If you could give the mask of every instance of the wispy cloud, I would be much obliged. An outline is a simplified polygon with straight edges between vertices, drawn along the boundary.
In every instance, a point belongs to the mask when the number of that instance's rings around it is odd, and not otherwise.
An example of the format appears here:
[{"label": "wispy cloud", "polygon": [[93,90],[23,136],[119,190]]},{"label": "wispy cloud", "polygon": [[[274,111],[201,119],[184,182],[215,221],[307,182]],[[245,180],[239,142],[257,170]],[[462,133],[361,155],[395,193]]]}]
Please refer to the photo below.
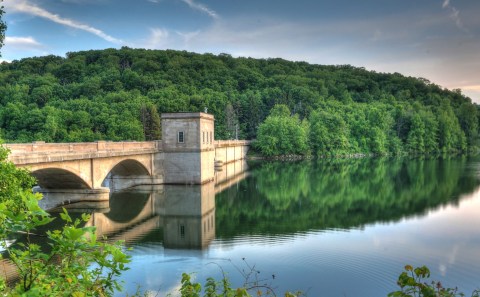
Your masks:
[{"label": "wispy cloud", "polygon": [[205,5],[200,3],[198,3],[193,0],[180,0],[185,3],[191,8],[199,11],[205,13],[214,19],[218,19],[219,17],[217,13],[216,12]]},{"label": "wispy cloud", "polygon": [[111,43],[120,44],[125,43],[120,39],[118,39],[107,34],[101,30],[91,26],[79,22],[71,19],[65,18],[53,13],[46,10],[40,7],[30,3],[24,0],[25,1],[18,1],[6,2],[5,5],[6,9],[11,11],[24,13],[27,14],[43,18],[62,25],[73,28],[85,31],[95,35]]},{"label": "wispy cloud", "polygon": [[6,36],[5,39],[5,45],[12,48],[19,49],[36,49],[43,48],[44,46],[33,38],[34,37],[26,37],[10,36]]},{"label": "wispy cloud", "polygon": [[183,42],[186,44],[187,44],[193,39],[201,33],[201,31],[197,30],[198,31],[188,32],[184,32],[176,31],[175,33],[181,37],[183,38]]},{"label": "wispy cloud", "polygon": [[176,31],[171,31],[165,28],[156,27],[149,29],[149,34],[144,38],[136,41],[131,44],[132,47],[139,47],[151,49],[165,49],[169,48],[174,49],[193,50],[190,48],[190,44],[192,41],[193,46],[197,46],[197,37],[203,33],[200,30],[188,32]]},{"label": "wispy cloud", "polygon": [[0,58],[0,62],[7,61],[5,62],[10,62],[15,59],[15,55],[20,54],[18,53],[28,56],[46,55],[51,54],[47,45],[41,43],[34,38],[30,36],[5,36],[5,44],[2,50],[6,57],[11,57],[6,59]]},{"label": "wispy cloud", "polygon": [[457,8],[450,4],[450,0],[444,0],[443,5],[442,3],[442,8],[448,10],[450,13],[450,18],[454,21],[456,26],[460,29],[466,32],[468,32],[468,31],[464,26],[462,21],[460,17],[460,12]]},{"label": "wispy cloud", "polygon": [[145,48],[154,49],[159,49],[165,47],[169,42],[170,38],[170,34],[168,30],[161,28],[151,28],[150,31],[150,35],[144,45]]},{"label": "wispy cloud", "polygon": [[[219,19],[219,16],[216,11],[213,10],[204,4],[196,2],[194,1],[196,0],[181,0],[179,1],[186,3],[191,9],[196,10],[206,14],[209,16],[214,19]],[[164,0],[145,0],[152,3],[159,3],[163,1]]]}]

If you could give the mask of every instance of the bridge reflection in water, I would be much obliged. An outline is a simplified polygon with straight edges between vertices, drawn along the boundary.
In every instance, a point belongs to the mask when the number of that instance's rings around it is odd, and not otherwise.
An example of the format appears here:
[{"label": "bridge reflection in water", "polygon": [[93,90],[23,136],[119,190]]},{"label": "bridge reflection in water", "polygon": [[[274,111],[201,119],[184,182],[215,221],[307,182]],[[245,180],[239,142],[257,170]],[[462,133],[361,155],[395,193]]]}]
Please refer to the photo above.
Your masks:
[{"label": "bridge reflection in water", "polygon": [[[205,249],[215,237],[215,195],[239,182],[248,176],[248,167],[245,160],[238,160],[224,165],[215,172],[215,181],[200,185],[174,185],[142,186],[123,191],[111,192],[109,201],[100,201],[88,193],[86,197],[57,197],[40,200],[40,206],[52,213],[61,212],[63,207],[67,209],[73,218],[83,213],[90,213],[91,217],[85,226],[96,226],[98,238],[105,236],[110,242],[124,240],[127,246],[148,237],[156,237],[155,241],[163,241],[163,247],[167,249]],[[6,259],[1,259],[0,264],[8,282],[13,282],[18,279],[15,266]],[[56,225],[51,228],[59,228],[58,220],[55,220]]]},{"label": "bridge reflection in water", "polygon": [[163,248],[172,249],[205,249],[215,237],[215,194],[220,192],[234,185],[248,176],[246,160],[241,160],[226,164],[218,168],[215,174],[215,181],[200,185],[175,185],[141,186],[133,189],[111,193],[109,202],[94,202],[95,199],[80,199],[73,201],[67,197],[63,200],[42,200],[42,207],[54,212],[60,211],[63,206],[71,213],[91,213],[91,219],[87,222],[87,226],[96,226],[98,236],[106,236],[110,241],[123,240],[128,244],[135,242],[150,235],[155,230],[163,230]]}]

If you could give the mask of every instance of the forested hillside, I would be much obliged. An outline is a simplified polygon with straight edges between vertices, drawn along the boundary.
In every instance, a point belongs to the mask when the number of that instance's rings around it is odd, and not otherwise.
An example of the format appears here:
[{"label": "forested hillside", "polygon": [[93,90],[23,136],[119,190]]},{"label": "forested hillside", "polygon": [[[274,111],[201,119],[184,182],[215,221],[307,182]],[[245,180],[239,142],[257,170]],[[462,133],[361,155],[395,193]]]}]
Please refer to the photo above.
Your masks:
[{"label": "forested hillside", "polygon": [[273,59],[233,58],[228,54],[212,55],[169,50],[150,50],[123,48],[68,53],[66,58],[51,56],[24,59],[0,64],[0,137],[9,142],[28,142],[38,140],[50,142],[68,142],[106,140],[133,140],[156,139],[160,138],[159,114],[164,112],[203,111],[207,108],[216,118],[215,137],[220,140],[234,137],[238,126],[239,138],[259,139],[259,148],[267,155],[290,153],[327,155],[357,152],[364,153],[409,152],[450,152],[464,150],[477,144],[480,109],[458,91],[448,91],[424,79],[407,77],[397,74],[378,73],[347,65],[327,66]]}]

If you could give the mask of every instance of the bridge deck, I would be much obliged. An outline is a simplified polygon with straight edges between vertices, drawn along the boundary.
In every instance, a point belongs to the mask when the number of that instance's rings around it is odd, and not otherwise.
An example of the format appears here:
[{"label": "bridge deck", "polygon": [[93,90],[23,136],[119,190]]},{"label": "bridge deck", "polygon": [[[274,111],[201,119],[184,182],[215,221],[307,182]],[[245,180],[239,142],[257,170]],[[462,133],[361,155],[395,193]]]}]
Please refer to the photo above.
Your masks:
[{"label": "bridge deck", "polygon": [[[54,143],[36,142],[23,144],[4,144],[2,145],[10,150],[9,160],[18,165],[23,165],[43,163],[68,161],[85,159],[144,154],[162,152],[162,143],[159,139],[158,141],[151,141],[139,142],[135,141],[121,142],[99,141],[95,142],[73,143]],[[216,149],[223,148],[230,148],[242,146],[249,146],[252,141],[240,140],[218,140],[213,142]]]},{"label": "bridge deck", "polygon": [[120,156],[144,154],[161,152],[161,142],[157,141],[147,142],[113,142],[99,141],[91,143],[51,143],[37,142],[26,144],[7,144],[3,145],[10,150],[9,160],[18,165],[36,164],[38,163],[57,162],[97,158],[103,158]]},{"label": "bridge deck", "polygon": [[15,155],[21,154],[38,153],[83,152],[113,151],[129,151],[141,149],[156,149],[161,148],[161,141],[151,141],[139,142],[135,141],[121,142],[98,141],[96,142],[70,143],[51,143],[39,142],[16,144],[5,144],[4,147],[10,149],[11,153]]}]

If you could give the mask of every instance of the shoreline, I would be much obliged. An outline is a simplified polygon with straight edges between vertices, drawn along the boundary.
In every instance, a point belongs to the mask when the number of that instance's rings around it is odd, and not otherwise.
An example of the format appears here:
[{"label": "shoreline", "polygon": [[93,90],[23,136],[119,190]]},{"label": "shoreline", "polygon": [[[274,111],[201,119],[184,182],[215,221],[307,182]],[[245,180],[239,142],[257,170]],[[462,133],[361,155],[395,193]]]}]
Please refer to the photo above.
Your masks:
[{"label": "shoreline", "polygon": [[480,152],[476,151],[477,152],[462,152],[456,153],[420,154],[402,154],[398,155],[386,154],[373,154],[357,153],[341,155],[334,155],[330,156],[324,155],[320,156],[308,155],[289,155],[267,156],[258,155],[246,156],[246,159],[250,161],[266,160],[267,161],[300,161],[304,160],[327,159],[352,159],[375,158],[403,158],[407,157],[412,158],[435,158],[444,157],[473,156],[479,155]]}]

